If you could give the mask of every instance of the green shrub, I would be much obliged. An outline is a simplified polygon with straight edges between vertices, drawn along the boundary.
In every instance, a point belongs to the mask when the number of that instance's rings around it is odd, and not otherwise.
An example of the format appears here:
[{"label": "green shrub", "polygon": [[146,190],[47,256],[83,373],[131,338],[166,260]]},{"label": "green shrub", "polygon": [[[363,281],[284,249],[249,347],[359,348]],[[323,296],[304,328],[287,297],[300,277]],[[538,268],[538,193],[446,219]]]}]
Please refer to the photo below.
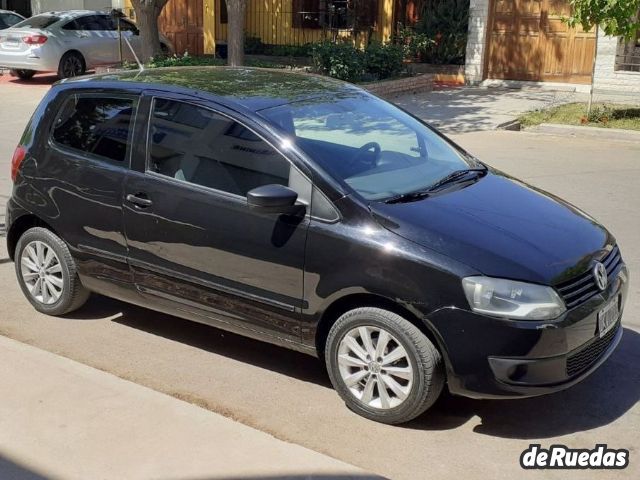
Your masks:
[{"label": "green shrub", "polygon": [[245,36],[244,50],[246,54],[264,54],[267,49],[267,47],[262,41],[259,37]]},{"label": "green shrub", "polygon": [[419,60],[425,56],[431,47],[432,48],[436,42],[425,33],[421,33],[412,28],[404,27],[406,28],[401,28],[394,39],[394,43],[399,45],[403,48],[404,58],[411,60]]},{"label": "green shrub", "polygon": [[350,42],[339,42],[335,43],[331,41],[326,40],[321,42],[314,44],[312,48],[312,57],[313,65],[316,71],[338,79],[352,82],[356,82],[361,80],[364,74],[364,52],[356,48]]},{"label": "green shrub", "polygon": [[416,32],[432,39],[433,43],[420,53],[420,59],[425,62],[437,64],[464,64],[466,50],[468,26],[469,0],[428,0],[416,28]]},{"label": "green shrub", "polygon": [[302,45],[272,45],[270,46],[268,54],[275,56],[298,57],[307,57],[311,56],[312,44],[308,43]]},{"label": "green shrub", "polygon": [[373,79],[378,80],[397,76],[404,70],[404,51],[403,46],[391,43],[385,44],[377,42],[373,42],[366,47],[364,58],[364,65],[365,73]]},{"label": "green shrub", "polygon": [[403,61],[404,57],[404,51],[401,45],[373,42],[363,51],[347,41],[332,42],[327,40],[313,45],[311,50],[314,69],[318,72],[339,79],[352,82],[386,79],[401,74],[404,69]]}]

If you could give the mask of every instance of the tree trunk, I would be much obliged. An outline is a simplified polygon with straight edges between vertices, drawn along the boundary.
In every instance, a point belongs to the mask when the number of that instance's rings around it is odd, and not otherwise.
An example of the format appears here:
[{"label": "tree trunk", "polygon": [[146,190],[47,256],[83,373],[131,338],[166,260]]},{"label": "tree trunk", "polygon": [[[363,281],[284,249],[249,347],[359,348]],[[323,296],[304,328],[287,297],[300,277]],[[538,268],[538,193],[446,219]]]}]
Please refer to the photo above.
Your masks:
[{"label": "tree trunk", "polygon": [[247,0],[225,0],[227,5],[228,17],[228,33],[227,37],[228,53],[228,65],[233,66],[242,66],[244,63],[244,42],[245,16]]},{"label": "tree trunk", "polygon": [[596,66],[596,61],[597,57],[599,30],[599,26],[600,25],[596,24],[595,29],[595,42],[593,62],[592,69],[591,80],[588,103],[587,108],[587,120],[591,114],[593,100],[594,86]]},{"label": "tree trunk", "polygon": [[[159,37],[158,18],[163,8],[169,0],[131,0],[136,14],[137,24],[142,41],[142,55],[141,62],[146,63],[152,58],[162,53]],[[130,48],[126,45],[124,48]]]}]

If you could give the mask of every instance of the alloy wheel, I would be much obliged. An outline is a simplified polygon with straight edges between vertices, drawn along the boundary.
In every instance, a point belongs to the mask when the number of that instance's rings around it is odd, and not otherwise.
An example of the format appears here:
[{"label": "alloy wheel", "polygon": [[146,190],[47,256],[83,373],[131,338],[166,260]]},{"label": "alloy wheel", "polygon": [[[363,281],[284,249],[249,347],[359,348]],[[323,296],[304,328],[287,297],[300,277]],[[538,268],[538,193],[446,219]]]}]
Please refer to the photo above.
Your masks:
[{"label": "alloy wheel", "polygon": [[399,341],[389,332],[381,328],[373,326],[359,326],[347,332],[340,342],[338,348],[338,365],[341,378],[353,396],[368,407],[386,410],[398,407],[409,397],[413,385],[414,369],[408,353]]},{"label": "alloy wheel", "polygon": [[39,302],[45,305],[51,305],[57,302],[60,298],[64,289],[64,283],[62,267],[61,263],[57,255],[51,247],[45,243],[40,241],[32,241],[23,250],[20,261],[20,268],[23,281],[32,297]]},{"label": "alloy wheel", "polygon": [[65,59],[63,67],[63,72],[66,77],[74,77],[78,75],[82,72],[82,62],[76,55],[72,55]]}]

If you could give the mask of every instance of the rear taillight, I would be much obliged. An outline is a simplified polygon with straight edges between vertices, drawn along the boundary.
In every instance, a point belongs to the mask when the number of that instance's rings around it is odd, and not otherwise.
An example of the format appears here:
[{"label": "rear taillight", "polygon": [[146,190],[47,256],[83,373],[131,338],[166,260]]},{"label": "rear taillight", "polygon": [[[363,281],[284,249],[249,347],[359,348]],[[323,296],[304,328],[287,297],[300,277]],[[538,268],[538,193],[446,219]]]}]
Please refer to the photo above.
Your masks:
[{"label": "rear taillight", "polygon": [[41,45],[47,42],[48,38],[47,36],[43,35],[29,35],[31,36],[26,36],[22,39],[25,44],[32,45]]},{"label": "rear taillight", "polygon": [[22,146],[18,146],[15,150],[11,162],[11,178],[14,183],[15,181],[21,164],[26,156],[27,150]]}]

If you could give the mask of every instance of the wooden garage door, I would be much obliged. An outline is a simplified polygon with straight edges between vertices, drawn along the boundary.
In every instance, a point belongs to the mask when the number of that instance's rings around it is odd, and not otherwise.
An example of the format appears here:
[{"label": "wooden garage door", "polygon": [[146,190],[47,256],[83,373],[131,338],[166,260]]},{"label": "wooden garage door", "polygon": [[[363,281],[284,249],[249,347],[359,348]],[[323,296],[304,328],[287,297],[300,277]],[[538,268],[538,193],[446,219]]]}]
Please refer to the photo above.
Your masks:
[{"label": "wooden garage door", "polygon": [[186,50],[191,55],[202,55],[204,50],[203,19],[203,0],[170,0],[164,8],[159,19],[159,25],[160,29],[173,43],[176,54],[182,55]]},{"label": "wooden garage door", "polygon": [[585,83],[590,83],[595,42],[595,32],[585,32],[581,29],[570,29],[561,20],[562,16],[568,16],[570,7],[566,0],[492,0],[492,7],[488,42],[489,54],[487,61],[487,78]]}]

